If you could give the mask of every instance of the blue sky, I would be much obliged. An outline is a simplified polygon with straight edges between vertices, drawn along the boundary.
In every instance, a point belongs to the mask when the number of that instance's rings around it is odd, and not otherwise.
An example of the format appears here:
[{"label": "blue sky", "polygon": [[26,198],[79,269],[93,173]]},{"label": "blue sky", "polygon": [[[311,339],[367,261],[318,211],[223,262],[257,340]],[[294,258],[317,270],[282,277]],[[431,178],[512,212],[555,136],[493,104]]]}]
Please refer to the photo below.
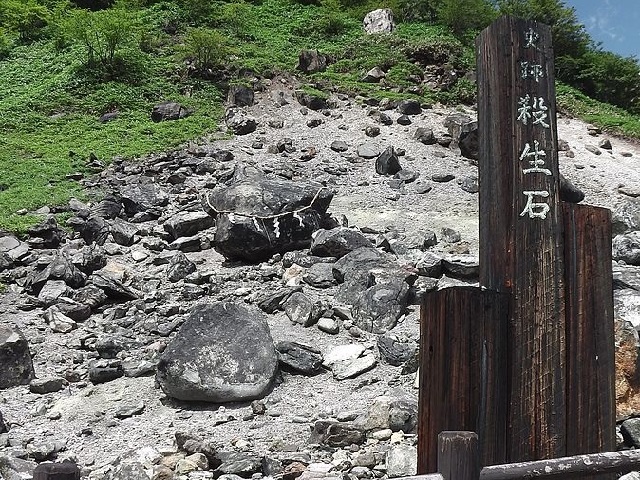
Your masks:
[{"label": "blue sky", "polygon": [[634,55],[640,60],[640,0],[564,0],[565,5],[574,8],[579,21],[585,25],[587,31],[596,42],[602,42],[601,47],[605,50],[614,52],[626,57]]}]

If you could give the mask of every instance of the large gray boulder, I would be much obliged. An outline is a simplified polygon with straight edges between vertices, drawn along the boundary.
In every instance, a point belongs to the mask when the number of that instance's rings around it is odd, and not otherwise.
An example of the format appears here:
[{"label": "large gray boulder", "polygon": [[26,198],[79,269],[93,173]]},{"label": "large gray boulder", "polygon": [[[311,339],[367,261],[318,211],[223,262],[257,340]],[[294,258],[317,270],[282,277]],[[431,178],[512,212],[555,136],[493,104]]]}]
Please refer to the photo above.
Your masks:
[{"label": "large gray boulder", "polygon": [[396,326],[398,320],[404,313],[408,305],[409,293],[409,284],[399,278],[392,281],[374,285],[368,288],[358,299],[352,309],[354,323],[360,328],[365,331],[377,334],[383,334]]},{"label": "large gray boulder", "polygon": [[34,377],[34,373],[32,361],[27,340],[17,328],[6,325],[0,324],[0,389],[10,388],[19,385],[28,384]]},{"label": "large gray boulder", "polygon": [[320,184],[312,182],[296,182],[280,179],[266,179],[257,174],[234,182],[231,186],[213,190],[203,198],[203,207],[211,215],[216,217],[216,230],[213,247],[228,259],[236,260],[259,261],[267,259],[274,254],[310,247],[312,233],[322,227],[333,193]]},{"label": "large gray boulder", "polygon": [[127,215],[131,216],[154,209],[153,213],[159,216],[161,212],[160,208],[166,206],[169,202],[169,193],[156,183],[141,183],[122,187],[120,191],[121,200]]},{"label": "large gray boulder", "polygon": [[415,270],[398,264],[393,256],[370,247],[359,247],[346,255],[333,264],[333,275],[340,284],[335,297],[337,301],[352,305],[352,312],[355,325],[365,331],[378,334],[382,334],[390,330],[396,325],[399,318],[405,313],[409,300],[409,288],[415,281],[417,274]]},{"label": "large gray boulder", "polygon": [[260,312],[230,303],[198,304],[163,353],[157,366],[157,378],[163,391],[168,395],[181,400],[214,402],[219,403],[245,401],[260,398],[267,394],[277,373],[278,359],[266,320]]},{"label": "large gray boulder", "polygon": [[613,210],[612,227],[614,234],[621,234],[640,229],[640,198],[630,198],[628,199],[623,199],[622,203]]},{"label": "large gray boulder", "polygon": [[388,8],[383,9],[377,9],[366,14],[363,21],[363,28],[367,34],[391,33],[395,29],[395,25],[393,11]]},{"label": "large gray boulder", "polygon": [[299,55],[298,63],[296,69],[305,73],[316,73],[325,71],[329,62],[329,58],[316,50],[302,50]]}]

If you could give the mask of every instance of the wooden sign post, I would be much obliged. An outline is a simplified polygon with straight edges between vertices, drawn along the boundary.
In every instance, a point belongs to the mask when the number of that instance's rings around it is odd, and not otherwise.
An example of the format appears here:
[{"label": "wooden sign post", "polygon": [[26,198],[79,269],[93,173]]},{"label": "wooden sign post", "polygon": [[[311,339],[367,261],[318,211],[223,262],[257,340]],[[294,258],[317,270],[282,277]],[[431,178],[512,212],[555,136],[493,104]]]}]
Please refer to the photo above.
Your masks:
[{"label": "wooden sign post", "polygon": [[564,387],[566,376],[563,274],[562,211],[560,207],[553,56],[550,27],[533,22],[527,22],[510,17],[502,17],[481,33],[477,40],[480,207],[480,285],[499,292],[512,292],[512,308],[509,340],[510,390],[508,436],[527,440],[509,444],[508,457],[523,461],[564,455],[566,429]]},{"label": "wooden sign post", "polygon": [[437,436],[443,430],[470,430],[478,433],[478,451],[482,465],[534,460],[614,450],[615,430],[613,309],[611,273],[611,213],[604,208],[560,203],[553,55],[549,26],[506,16],[495,21],[477,38],[480,214],[480,288],[451,288],[425,296],[421,309],[421,362],[418,472],[436,472]]}]

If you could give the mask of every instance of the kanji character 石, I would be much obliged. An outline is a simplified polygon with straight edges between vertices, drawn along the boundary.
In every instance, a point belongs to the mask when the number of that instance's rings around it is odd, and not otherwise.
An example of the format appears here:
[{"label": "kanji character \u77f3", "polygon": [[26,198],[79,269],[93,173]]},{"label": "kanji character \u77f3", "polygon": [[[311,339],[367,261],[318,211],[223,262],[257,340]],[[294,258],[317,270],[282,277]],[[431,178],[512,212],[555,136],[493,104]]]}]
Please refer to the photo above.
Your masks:
[{"label": "kanji character \u77f3", "polygon": [[545,163],[546,151],[539,149],[540,145],[538,140],[534,140],[534,146],[532,151],[530,144],[526,143],[522,153],[519,157],[521,161],[528,158],[532,168],[523,169],[523,174],[538,173],[542,173],[546,175],[552,175],[552,172],[548,169],[542,167]]},{"label": "kanji character \u77f3", "polygon": [[545,198],[549,196],[549,191],[524,191],[523,194],[527,196],[527,202],[524,209],[520,214],[521,217],[528,214],[529,218],[537,218],[546,219],[546,216],[550,209],[549,205],[545,203],[535,202],[533,201],[535,196],[539,196]]}]

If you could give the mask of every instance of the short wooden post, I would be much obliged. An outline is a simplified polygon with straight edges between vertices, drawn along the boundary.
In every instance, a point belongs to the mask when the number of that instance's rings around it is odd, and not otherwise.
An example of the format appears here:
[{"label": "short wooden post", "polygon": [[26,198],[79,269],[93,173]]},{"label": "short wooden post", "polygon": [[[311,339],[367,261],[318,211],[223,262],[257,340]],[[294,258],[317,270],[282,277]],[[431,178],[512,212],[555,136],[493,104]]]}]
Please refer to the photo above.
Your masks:
[{"label": "short wooden post", "polygon": [[508,425],[508,459],[521,461],[563,456],[566,450],[565,385],[566,375],[562,211],[560,207],[553,55],[550,29],[547,25],[506,16],[497,20],[477,38],[480,213],[480,285],[489,289],[512,294],[512,315],[508,334],[510,353],[508,382],[510,386]]},{"label": "short wooden post", "polygon": [[421,355],[418,438],[418,473],[431,473],[437,471],[437,439],[440,432],[448,430],[467,430],[477,432],[479,437],[479,453],[482,464],[487,465],[505,462],[506,439],[507,393],[506,375],[507,359],[506,331],[509,314],[509,295],[471,287],[457,287],[434,292],[426,296],[421,308]]},{"label": "short wooden post", "polygon": [[611,212],[607,209],[584,205],[564,204],[565,260],[567,364],[567,454],[571,455],[611,451],[615,451],[615,379],[614,324],[611,261],[612,243]]},{"label": "short wooden post", "polygon": [[479,480],[481,468],[480,466],[478,446],[478,436],[475,432],[455,431],[443,431],[438,436],[438,472],[443,476],[444,480]]},{"label": "short wooden post", "polygon": [[35,469],[33,473],[33,480],[80,480],[80,470],[76,464],[72,462],[63,462],[61,463],[40,463]]}]

